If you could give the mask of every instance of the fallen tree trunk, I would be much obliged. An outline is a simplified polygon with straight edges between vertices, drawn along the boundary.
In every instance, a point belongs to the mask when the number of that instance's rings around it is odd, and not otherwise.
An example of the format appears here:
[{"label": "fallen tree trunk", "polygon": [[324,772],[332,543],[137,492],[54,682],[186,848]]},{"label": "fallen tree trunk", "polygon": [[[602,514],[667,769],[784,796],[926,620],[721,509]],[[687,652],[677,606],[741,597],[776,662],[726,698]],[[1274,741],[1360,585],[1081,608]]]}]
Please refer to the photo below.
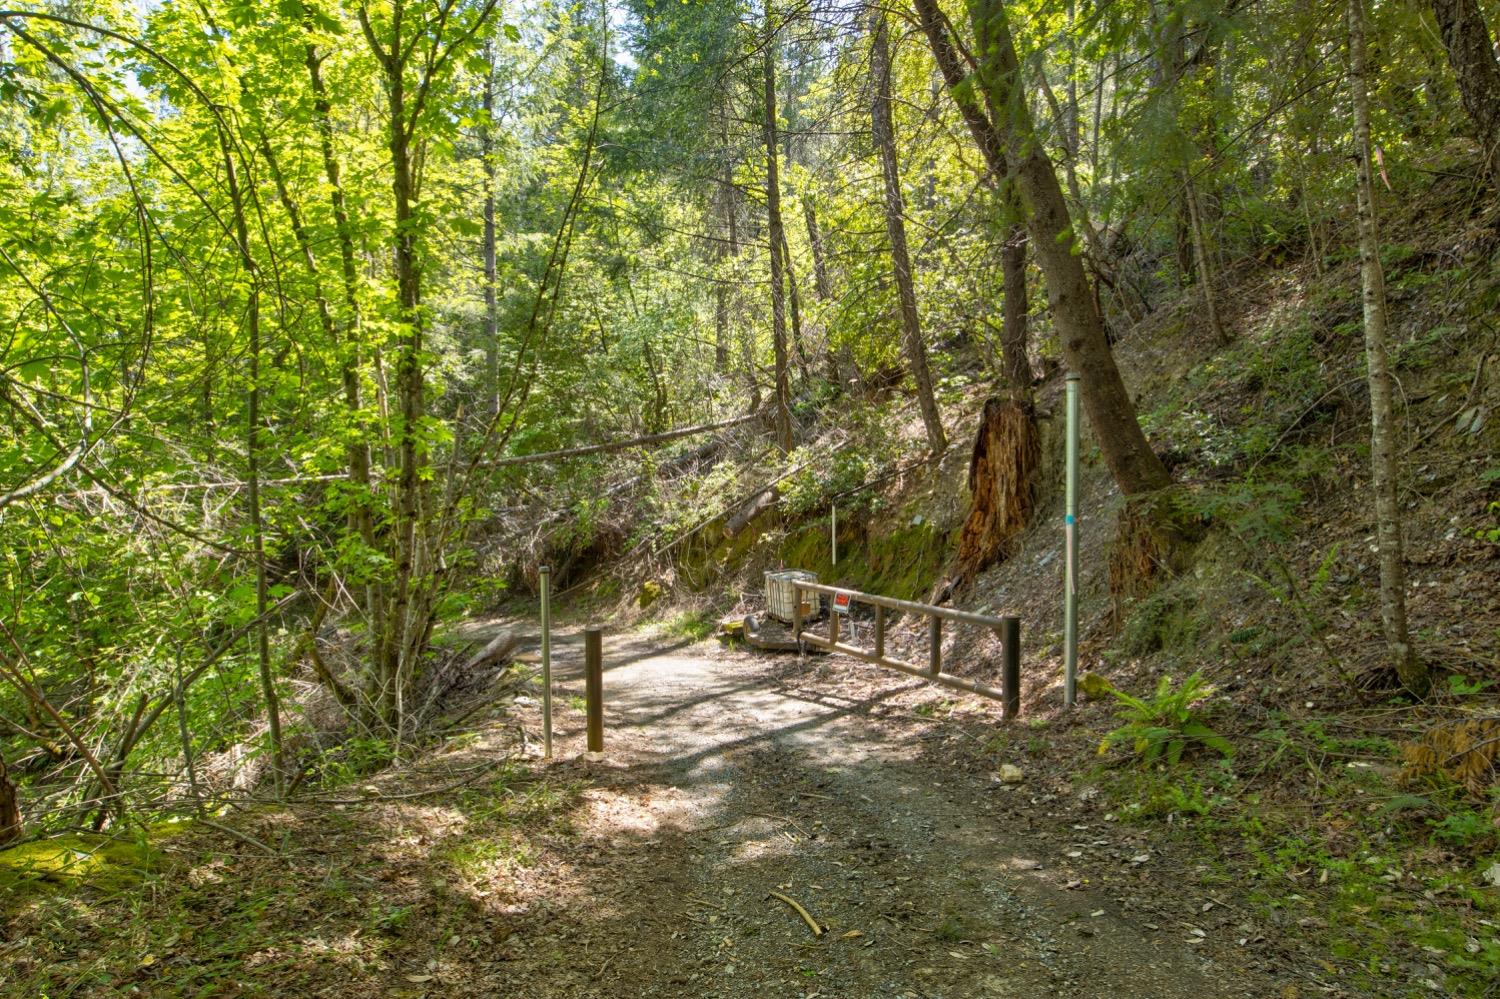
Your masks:
[{"label": "fallen tree trunk", "polygon": [[773,485],[764,488],[752,495],[750,499],[726,517],[724,528],[725,538],[734,538],[744,530],[759,516],[779,503],[780,499],[779,487]]},{"label": "fallen tree trunk", "polygon": [[512,631],[506,631],[497,635],[463,664],[463,671],[467,672],[484,666],[496,664],[506,659],[519,643],[518,637]]}]

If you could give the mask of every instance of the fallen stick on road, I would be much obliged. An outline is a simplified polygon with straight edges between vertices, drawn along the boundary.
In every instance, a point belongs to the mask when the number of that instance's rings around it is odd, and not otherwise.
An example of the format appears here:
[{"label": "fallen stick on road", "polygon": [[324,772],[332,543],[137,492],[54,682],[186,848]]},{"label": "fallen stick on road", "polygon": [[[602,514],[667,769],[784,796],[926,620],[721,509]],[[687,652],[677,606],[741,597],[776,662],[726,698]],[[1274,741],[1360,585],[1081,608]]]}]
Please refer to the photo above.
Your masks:
[{"label": "fallen stick on road", "polygon": [[770,891],[769,895],[785,903],[794,909],[808,925],[815,937],[821,937],[826,931],[809,913],[803,906],[790,897],[775,891]]}]

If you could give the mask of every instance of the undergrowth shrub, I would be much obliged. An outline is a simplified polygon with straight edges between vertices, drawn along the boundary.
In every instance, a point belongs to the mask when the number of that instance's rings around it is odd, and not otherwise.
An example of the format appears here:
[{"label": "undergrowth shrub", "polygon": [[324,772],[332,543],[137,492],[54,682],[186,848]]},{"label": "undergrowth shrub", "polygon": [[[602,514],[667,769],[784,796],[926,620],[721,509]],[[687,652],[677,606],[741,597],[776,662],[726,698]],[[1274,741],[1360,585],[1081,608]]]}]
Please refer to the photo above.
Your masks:
[{"label": "undergrowth shrub", "polygon": [[1152,696],[1140,698],[1111,687],[1110,692],[1119,703],[1116,714],[1124,723],[1106,735],[1098,747],[1101,756],[1117,744],[1126,743],[1140,762],[1147,766],[1163,761],[1173,766],[1179,763],[1189,748],[1198,745],[1213,749],[1227,759],[1235,753],[1229,741],[1207,726],[1194,705],[1212,695],[1215,689],[1205,681],[1200,672],[1196,672],[1176,687],[1170,676],[1162,676]]},{"label": "undergrowth shrub", "polygon": [[1472,718],[1437,725],[1417,740],[1402,747],[1402,781],[1408,784],[1425,779],[1445,779],[1461,785],[1473,797],[1481,800],[1490,795],[1500,779],[1500,718]]},{"label": "undergrowth shrub", "polygon": [[1206,622],[1194,599],[1174,586],[1153,592],[1134,603],[1121,629],[1120,649],[1130,655],[1146,655],[1154,652],[1188,647],[1195,643],[1203,632]]}]

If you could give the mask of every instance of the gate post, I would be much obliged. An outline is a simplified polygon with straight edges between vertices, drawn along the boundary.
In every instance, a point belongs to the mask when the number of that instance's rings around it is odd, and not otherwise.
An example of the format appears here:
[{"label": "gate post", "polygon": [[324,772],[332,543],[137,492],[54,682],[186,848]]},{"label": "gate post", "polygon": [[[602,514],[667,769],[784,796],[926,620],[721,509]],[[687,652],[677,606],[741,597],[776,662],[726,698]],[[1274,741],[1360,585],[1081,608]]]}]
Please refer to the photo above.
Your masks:
[{"label": "gate post", "polygon": [[585,689],[587,716],[587,750],[592,753],[603,752],[602,630],[596,627],[585,629]]},{"label": "gate post", "polygon": [[1000,635],[1002,644],[1003,700],[1003,717],[1007,719],[1019,718],[1021,708],[1020,695],[1020,622],[1018,617],[1004,617],[1001,622]]}]

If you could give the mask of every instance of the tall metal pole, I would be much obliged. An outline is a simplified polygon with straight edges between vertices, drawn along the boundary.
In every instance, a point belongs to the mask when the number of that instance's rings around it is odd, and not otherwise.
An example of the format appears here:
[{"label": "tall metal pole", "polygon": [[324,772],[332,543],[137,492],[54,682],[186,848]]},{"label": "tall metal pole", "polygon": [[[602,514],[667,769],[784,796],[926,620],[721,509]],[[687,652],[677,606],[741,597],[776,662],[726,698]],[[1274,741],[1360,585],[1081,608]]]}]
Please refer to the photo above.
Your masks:
[{"label": "tall metal pole", "polygon": [[541,612],[541,649],[543,692],[543,737],[544,759],[552,759],[552,692],[550,626],[550,566],[539,567]]},{"label": "tall metal pole", "polygon": [[1065,681],[1064,702],[1070,708],[1075,704],[1077,681],[1077,643],[1078,633],[1077,610],[1077,548],[1079,417],[1078,386],[1080,377],[1075,373],[1069,373],[1065,383],[1066,415],[1066,439],[1065,456],[1066,476],[1064,616],[1065,642]]},{"label": "tall metal pole", "polygon": [[831,509],[830,539],[831,549],[831,564],[836,567],[838,559],[838,551],[837,528],[838,521],[836,504]]}]

